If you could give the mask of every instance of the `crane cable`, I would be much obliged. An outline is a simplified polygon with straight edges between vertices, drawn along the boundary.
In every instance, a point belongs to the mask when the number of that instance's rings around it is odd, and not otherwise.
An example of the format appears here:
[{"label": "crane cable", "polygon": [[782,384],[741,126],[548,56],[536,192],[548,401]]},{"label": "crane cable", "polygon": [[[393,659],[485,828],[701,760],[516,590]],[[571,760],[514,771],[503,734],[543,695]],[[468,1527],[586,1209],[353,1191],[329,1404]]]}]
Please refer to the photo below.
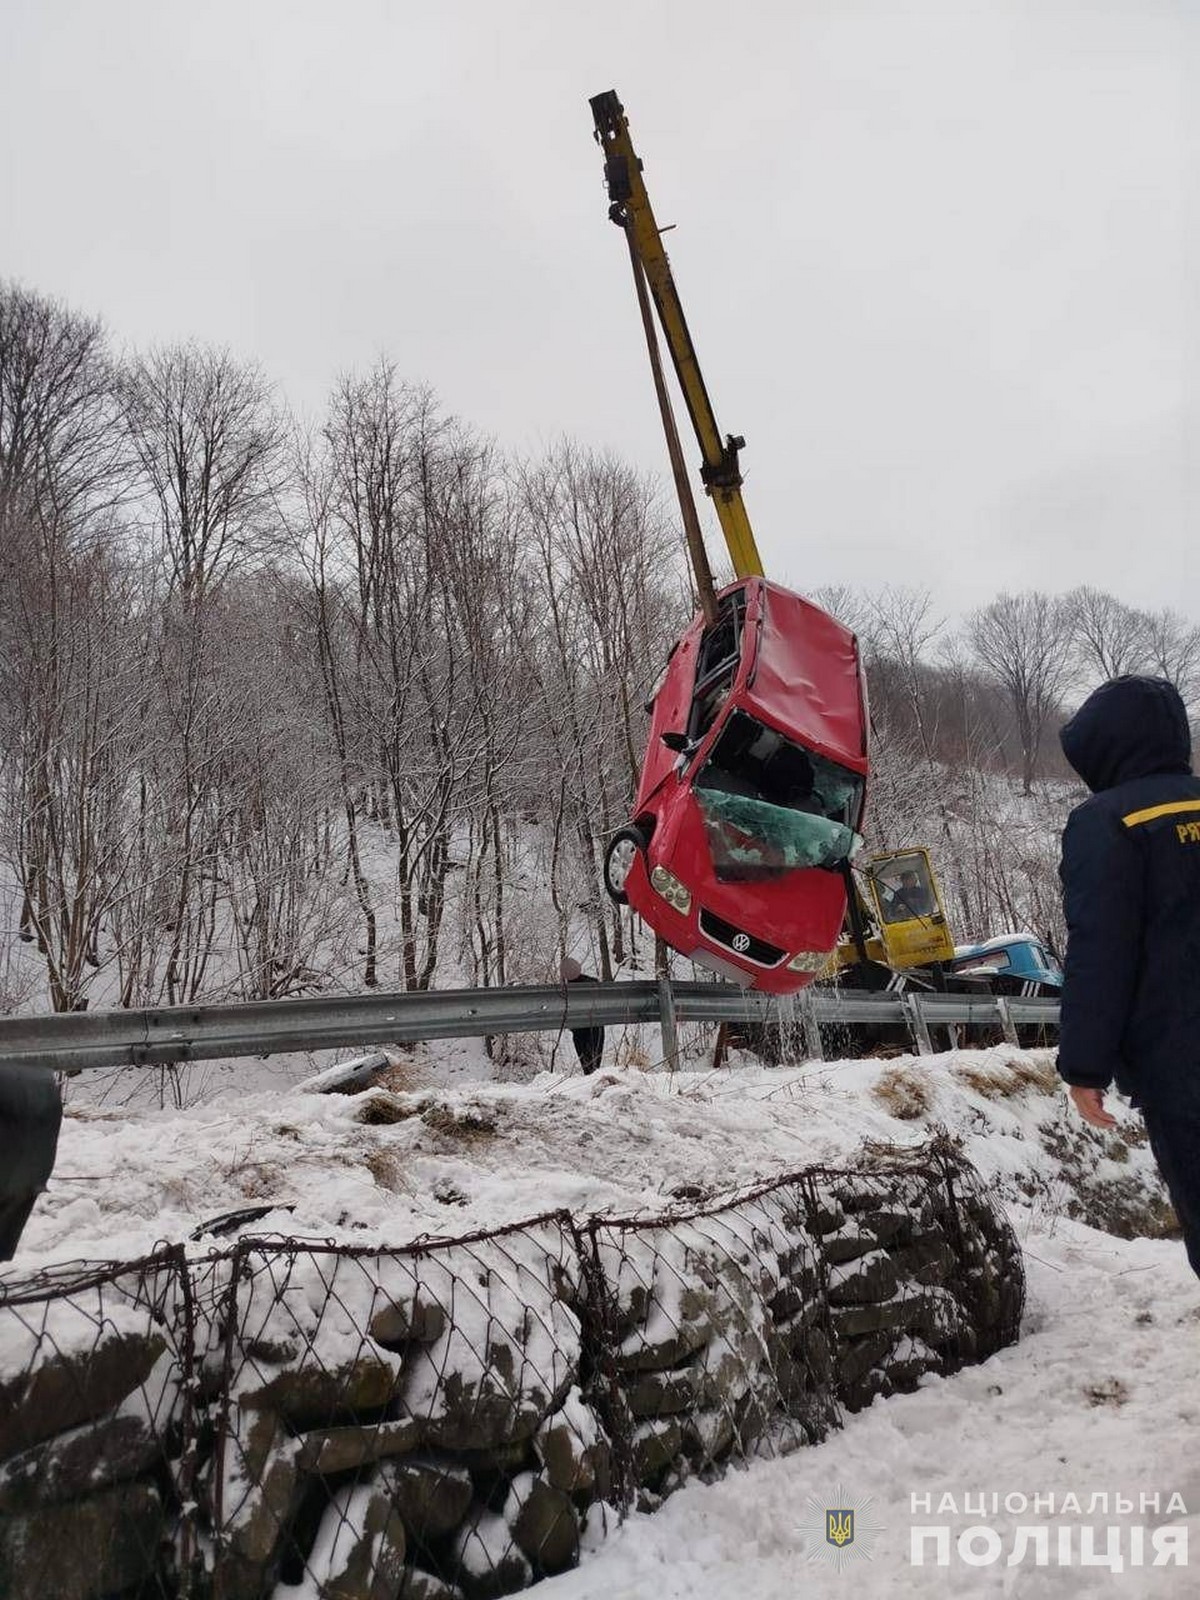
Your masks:
[{"label": "crane cable", "polygon": [[707,627],[715,626],[718,616],[715,588],[690,480],[688,476],[669,395],[665,380],[643,264],[637,248],[631,219],[626,215],[623,229],[628,247],[653,378],[684,527],[685,536],[700,609]]}]

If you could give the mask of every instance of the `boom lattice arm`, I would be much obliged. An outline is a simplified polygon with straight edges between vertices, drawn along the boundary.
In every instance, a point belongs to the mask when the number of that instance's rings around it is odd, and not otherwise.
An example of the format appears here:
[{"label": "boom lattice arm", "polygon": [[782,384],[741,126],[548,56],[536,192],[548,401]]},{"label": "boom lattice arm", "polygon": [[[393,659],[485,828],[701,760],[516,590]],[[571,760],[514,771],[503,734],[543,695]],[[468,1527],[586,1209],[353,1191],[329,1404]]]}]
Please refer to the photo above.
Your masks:
[{"label": "boom lattice arm", "polygon": [[624,228],[641,262],[702,455],[701,476],[715,506],[737,577],[763,575],[763,568],[741,492],[742,477],[737,456],[745,440],[729,434],[722,440],[642,175],[642,163],[634,151],[624,110],[614,90],[591,98],[597,138],[605,154],[605,174],[610,200],[609,217]]}]

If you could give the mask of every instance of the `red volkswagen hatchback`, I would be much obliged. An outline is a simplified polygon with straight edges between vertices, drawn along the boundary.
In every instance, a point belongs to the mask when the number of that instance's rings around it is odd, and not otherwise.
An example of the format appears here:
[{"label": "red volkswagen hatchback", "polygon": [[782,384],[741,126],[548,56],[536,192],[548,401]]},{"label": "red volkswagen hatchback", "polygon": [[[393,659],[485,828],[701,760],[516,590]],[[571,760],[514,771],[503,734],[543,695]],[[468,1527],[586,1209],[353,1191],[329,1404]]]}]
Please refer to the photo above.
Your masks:
[{"label": "red volkswagen hatchback", "polygon": [[605,858],[605,885],[616,902],[632,904],[649,926],[681,954],[739,983],[776,994],[795,992],[810,982],[836,944],[846,911],[846,875],[842,869],[859,845],[868,761],[866,698],[856,638],[811,602],[761,578],[750,578],[720,592],[718,624],[708,629],[699,617],[676,644],[650,706],[651,726],[631,823],[610,839]]}]

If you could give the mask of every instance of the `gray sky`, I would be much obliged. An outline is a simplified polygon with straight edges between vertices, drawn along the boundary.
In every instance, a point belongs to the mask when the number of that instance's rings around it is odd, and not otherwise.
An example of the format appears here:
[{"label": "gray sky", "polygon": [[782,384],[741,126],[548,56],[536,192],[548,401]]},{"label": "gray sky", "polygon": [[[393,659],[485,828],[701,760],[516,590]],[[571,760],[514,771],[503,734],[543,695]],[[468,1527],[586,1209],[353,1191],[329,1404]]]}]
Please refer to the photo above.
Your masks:
[{"label": "gray sky", "polygon": [[1195,70],[1200,6],[1147,0],[916,0],[719,0],[489,0],[0,0],[0,271],[104,316],[117,338],[142,343],[196,336],[258,359],[292,404],[316,410],[336,373],[387,352],[406,376],[433,384],[447,406],[518,450],[566,433],[666,472],[623,242],[610,223],[586,97],[615,86],[625,103],[671,255],[721,426],[746,435],[747,501],[769,572],[802,588],[837,581],[925,583],[947,609],[968,608],[1005,586],[1099,584],[1134,602],[1200,611],[1191,444],[1198,416]]}]

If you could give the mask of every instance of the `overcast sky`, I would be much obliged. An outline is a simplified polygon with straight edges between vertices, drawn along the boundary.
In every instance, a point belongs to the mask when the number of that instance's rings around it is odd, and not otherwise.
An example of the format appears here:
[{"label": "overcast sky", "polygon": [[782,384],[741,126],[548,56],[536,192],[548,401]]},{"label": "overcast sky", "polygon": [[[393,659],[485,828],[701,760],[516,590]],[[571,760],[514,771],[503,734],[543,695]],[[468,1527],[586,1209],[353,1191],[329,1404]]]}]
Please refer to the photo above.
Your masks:
[{"label": "overcast sky", "polygon": [[1092,582],[1136,602],[1200,611],[1193,439],[1198,418],[1195,70],[1200,4],[1050,0],[739,0],[423,0],[0,0],[0,272],[103,316],[118,339],[138,344],[197,336],[258,360],[292,405],[316,411],[336,374],[386,353],[458,413],[514,449],[535,449],[563,433],[666,471],[622,238],[609,222],[587,96],[615,86],[625,103],[660,223],[673,222],[671,256],[721,427],[745,434],[746,499],[769,572],[801,588],[834,581],[928,584],[948,611],[986,601],[1000,588]]}]

